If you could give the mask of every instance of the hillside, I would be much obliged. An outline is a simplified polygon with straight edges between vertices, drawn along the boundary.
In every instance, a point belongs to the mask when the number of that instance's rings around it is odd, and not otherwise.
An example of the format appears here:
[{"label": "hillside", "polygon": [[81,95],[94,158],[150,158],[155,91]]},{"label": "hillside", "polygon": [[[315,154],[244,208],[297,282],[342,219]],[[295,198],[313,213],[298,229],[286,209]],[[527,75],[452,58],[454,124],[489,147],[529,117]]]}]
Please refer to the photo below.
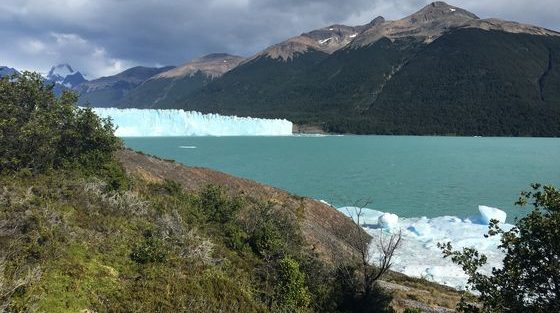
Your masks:
[{"label": "hillside", "polygon": [[151,77],[160,73],[173,69],[171,66],[158,68],[143,67],[139,66],[128,69],[118,74],[111,76],[103,77],[90,81],[81,83],[75,89],[80,95],[80,104],[84,104],[88,103],[93,106],[98,107],[102,107],[113,106],[120,101],[132,90]]},{"label": "hillside", "polygon": [[[294,196],[277,189],[203,168],[192,168],[125,150],[117,152],[117,158],[129,174],[133,188],[123,193],[108,192],[103,177],[85,177],[75,172],[63,172],[29,178],[0,176],[0,197],[1,209],[0,241],[5,248],[0,255],[0,273],[4,273],[5,287],[10,288],[12,279],[19,279],[19,291],[1,299],[0,306],[9,312],[25,310],[31,307],[47,312],[106,311],[155,311],[170,312],[187,305],[190,312],[278,312],[264,304],[263,299],[272,299],[278,281],[274,273],[277,260],[267,251],[272,248],[292,252],[306,274],[306,284],[313,295],[313,312],[353,312],[335,309],[338,291],[331,287],[344,281],[335,281],[333,262],[352,258],[353,249],[343,238],[353,227],[352,222],[334,209],[313,200]],[[406,307],[422,307],[424,312],[447,312],[459,300],[459,295],[451,289],[393,273],[381,284],[387,293],[386,297],[399,312]],[[273,229],[282,226],[277,248],[264,246],[261,252],[252,252],[250,236],[246,244],[242,243],[246,235],[238,238],[231,223],[221,224],[207,219],[203,203],[231,208],[238,205],[239,227],[251,229],[264,223]],[[260,275],[274,275],[266,279]]]},{"label": "hillside", "polygon": [[167,103],[174,103],[178,99],[182,99],[190,95],[190,93],[203,87],[212,81],[218,78],[228,71],[235,67],[244,60],[242,57],[220,53],[209,55],[196,59],[172,69],[160,73],[146,80],[122,99],[110,103],[117,104],[121,107],[132,107],[155,108]]},{"label": "hillside", "polygon": [[[560,85],[560,65],[556,61],[560,56],[560,33],[539,27],[495,19],[481,19],[471,12],[440,2],[436,2],[400,20],[389,21],[379,16],[369,24],[358,26],[333,25],[297,36],[267,48],[230,69],[217,79],[205,80],[203,75],[193,76],[179,88],[171,89],[155,83],[138,87],[134,92],[148,103],[130,100],[123,105],[128,107],[179,108],[204,112],[271,118],[286,118],[303,126],[319,127],[325,131],[340,133],[375,134],[535,136],[560,136],[560,95],[557,90]],[[149,94],[159,94],[164,90],[165,97],[150,98]]]}]

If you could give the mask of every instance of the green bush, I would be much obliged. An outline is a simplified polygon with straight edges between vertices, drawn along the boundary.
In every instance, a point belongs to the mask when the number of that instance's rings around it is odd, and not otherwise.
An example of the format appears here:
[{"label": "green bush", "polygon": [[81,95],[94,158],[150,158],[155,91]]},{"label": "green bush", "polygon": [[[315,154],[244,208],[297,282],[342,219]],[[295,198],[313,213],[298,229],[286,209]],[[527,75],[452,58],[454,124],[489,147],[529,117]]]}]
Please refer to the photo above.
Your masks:
[{"label": "green bush", "polygon": [[279,263],[279,282],[278,291],[279,299],[281,304],[287,312],[306,312],[311,302],[311,297],[307,288],[305,285],[305,274],[300,269],[299,263],[295,260],[289,257],[284,257]]},{"label": "green bush", "polygon": [[167,253],[167,249],[164,242],[160,238],[155,237],[153,233],[148,231],[144,235],[144,241],[140,244],[136,246],[130,254],[130,258],[134,261],[139,264],[156,263],[161,263],[166,261]]},{"label": "green bush", "polygon": [[0,169],[15,171],[26,168],[36,173],[58,168],[79,167],[90,169],[97,169],[104,164],[112,160],[113,154],[121,145],[120,140],[113,135],[114,127],[110,120],[100,118],[89,108],[77,108],[77,96],[70,92],[64,92],[59,98],[53,94],[52,87],[45,85],[40,74],[26,72],[19,76],[10,78],[6,77],[0,79],[0,148]]},{"label": "green bush", "polygon": [[239,199],[228,197],[223,187],[212,185],[208,185],[200,194],[199,204],[202,211],[208,217],[208,221],[223,224],[232,221],[242,206],[242,204]]},{"label": "green bush", "polygon": [[232,223],[227,223],[223,228],[225,238],[225,242],[228,247],[234,250],[239,251],[243,250],[247,245],[246,245],[248,237],[246,233],[236,224]]},{"label": "green bush", "polygon": [[262,256],[271,255],[279,252],[284,246],[281,235],[278,230],[275,226],[272,221],[268,221],[263,225],[255,230],[254,234],[250,238],[249,242],[254,252]]}]

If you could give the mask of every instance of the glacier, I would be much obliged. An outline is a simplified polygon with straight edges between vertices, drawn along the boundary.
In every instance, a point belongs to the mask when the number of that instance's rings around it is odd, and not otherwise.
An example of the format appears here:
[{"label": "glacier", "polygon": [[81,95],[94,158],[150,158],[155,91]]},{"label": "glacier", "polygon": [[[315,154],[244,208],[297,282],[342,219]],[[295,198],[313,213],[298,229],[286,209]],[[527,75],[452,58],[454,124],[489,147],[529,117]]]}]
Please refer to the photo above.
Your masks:
[{"label": "glacier", "polygon": [[117,128],[115,135],[121,137],[146,137],[169,136],[285,136],[292,135],[293,122],[283,119],[264,119],[247,117],[227,116],[216,114],[203,114],[199,112],[178,110],[138,109],[96,108],[92,108],[95,113],[101,117],[110,117]]},{"label": "glacier", "polygon": [[[394,214],[364,208],[360,217],[360,222],[364,230],[374,238],[383,234],[388,234],[400,231],[402,236],[401,246],[395,252],[392,265],[392,270],[414,277],[423,278],[461,290],[466,288],[468,278],[461,268],[448,259],[444,259],[441,250],[437,247],[438,243],[451,242],[454,249],[458,250],[467,247],[474,247],[488,257],[488,263],[481,269],[481,273],[490,274],[493,266],[500,269],[504,255],[498,248],[500,241],[499,236],[484,237],[488,230],[487,211],[481,210],[480,215],[462,219],[454,216],[400,218]],[[356,220],[356,214],[360,209],[353,207],[340,207],[339,211]],[[491,218],[502,217],[506,213],[493,207]],[[374,261],[379,256],[376,244],[372,244],[370,253],[374,256]],[[500,227],[505,230],[509,230],[515,226],[501,222]]]}]

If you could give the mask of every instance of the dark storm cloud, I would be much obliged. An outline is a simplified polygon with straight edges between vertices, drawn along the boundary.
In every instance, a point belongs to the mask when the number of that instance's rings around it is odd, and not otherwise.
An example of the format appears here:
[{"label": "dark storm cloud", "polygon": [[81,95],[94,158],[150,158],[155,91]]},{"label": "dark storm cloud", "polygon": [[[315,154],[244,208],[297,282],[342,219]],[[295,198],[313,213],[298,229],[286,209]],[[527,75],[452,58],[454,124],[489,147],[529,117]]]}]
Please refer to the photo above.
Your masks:
[{"label": "dark storm cloud", "polygon": [[[430,1],[414,0],[253,0],[183,0],[179,1],[137,0],[2,0],[0,4],[0,37],[3,47],[0,51],[0,65],[5,64],[19,68],[46,71],[54,63],[68,62],[91,77],[113,74],[133,65],[160,65],[179,64],[198,56],[214,52],[225,52],[248,56],[274,43],[310,30],[336,23],[364,24],[380,14],[390,19],[400,18],[419,9]],[[482,17],[497,17],[545,26],[554,29],[560,29],[560,23],[557,18],[560,12],[560,1],[554,0],[529,1],[525,0],[467,0],[448,2],[472,11]]]}]

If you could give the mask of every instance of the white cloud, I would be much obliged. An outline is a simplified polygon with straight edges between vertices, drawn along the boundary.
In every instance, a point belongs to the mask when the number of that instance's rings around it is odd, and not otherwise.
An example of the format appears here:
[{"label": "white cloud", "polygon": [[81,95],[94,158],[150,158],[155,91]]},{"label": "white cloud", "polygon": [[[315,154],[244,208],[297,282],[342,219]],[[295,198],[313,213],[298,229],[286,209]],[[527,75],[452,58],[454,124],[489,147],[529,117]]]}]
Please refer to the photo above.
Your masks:
[{"label": "white cloud", "polygon": [[[92,77],[111,74],[134,64],[153,66],[157,64],[171,65],[183,63],[188,60],[211,52],[225,52],[249,56],[269,45],[310,30],[336,23],[355,25],[367,23],[380,14],[388,19],[397,19],[412,13],[431,1],[425,0],[212,0],[205,1],[195,0],[168,1],[148,0],[0,0],[0,41],[12,43],[9,49],[0,49],[0,65],[8,65],[22,69],[48,70],[52,64],[66,62]],[[464,8],[482,17],[496,17],[539,25],[554,29],[560,29],[560,1],[556,0],[447,0],[451,4]]]},{"label": "white cloud", "polygon": [[[18,46],[20,55],[24,59],[30,60],[31,65],[23,66],[22,69],[33,70],[38,70],[43,73],[47,72],[50,66],[61,63],[68,63],[76,69],[81,71],[90,78],[112,75],[121,72],[127,68],[135,65],[134,62],[111,57],[105,48],[100,47],[76,34],[70,33],[61,33],[51,32],[43,40],[35,38],[29,38],[21,40]],[[40,56],[40,64],[32,64]]]}]

